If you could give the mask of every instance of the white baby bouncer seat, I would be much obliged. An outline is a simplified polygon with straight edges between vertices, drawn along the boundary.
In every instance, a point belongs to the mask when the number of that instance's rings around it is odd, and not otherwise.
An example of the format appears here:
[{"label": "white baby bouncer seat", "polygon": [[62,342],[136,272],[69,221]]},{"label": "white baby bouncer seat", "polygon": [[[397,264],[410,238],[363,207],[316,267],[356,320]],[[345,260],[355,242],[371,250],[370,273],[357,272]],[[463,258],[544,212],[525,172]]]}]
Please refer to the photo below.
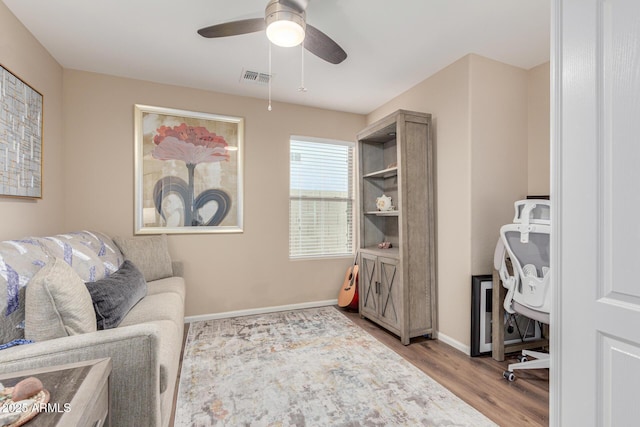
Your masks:
[{"label": "white baby bouncer seat", "polygon": [[[507,292],[504,302],[505,311],[509,313],[518,313],[538,322],[549,324],[551,300],[550,281],[550,201],[537,200],[522,200],[515,202],[515,216],[512,224],[501,226],[500,235],[494,256],[494,265]],[[515,380],[514,369],[528,369],[549,368],[550,361],[548,353],[523,350],[518,363],[510,364],[503,374],[509,381]],[[507,266],[507,258],[511,260],[512,267],[511,272]],[[531,356],[536,360],[527,360]]]}]

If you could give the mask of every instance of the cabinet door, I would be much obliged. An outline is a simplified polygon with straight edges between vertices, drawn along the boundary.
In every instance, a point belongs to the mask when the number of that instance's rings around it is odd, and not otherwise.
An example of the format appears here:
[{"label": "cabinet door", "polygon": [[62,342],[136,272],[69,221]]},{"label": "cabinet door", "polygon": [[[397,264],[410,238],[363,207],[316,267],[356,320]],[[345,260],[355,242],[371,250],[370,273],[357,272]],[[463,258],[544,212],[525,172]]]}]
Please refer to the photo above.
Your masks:
[{"label": "cabinet door", "polygon": [[378,286],[379,290],[379,316],[391,325],[399,328],[401,325],[402,295],[402,283],[400,275],[399,260],[391,258],[379,257],[378,259],[379,273],[379,282]]},{"label": "cabinet door", "polygon": [[375,315],[378,311],[378,296],[377,261],[377,257],[366,253],[360,253],[359,278],[359,290],[360,310],[362,314],[366,314],[368,312]]}]

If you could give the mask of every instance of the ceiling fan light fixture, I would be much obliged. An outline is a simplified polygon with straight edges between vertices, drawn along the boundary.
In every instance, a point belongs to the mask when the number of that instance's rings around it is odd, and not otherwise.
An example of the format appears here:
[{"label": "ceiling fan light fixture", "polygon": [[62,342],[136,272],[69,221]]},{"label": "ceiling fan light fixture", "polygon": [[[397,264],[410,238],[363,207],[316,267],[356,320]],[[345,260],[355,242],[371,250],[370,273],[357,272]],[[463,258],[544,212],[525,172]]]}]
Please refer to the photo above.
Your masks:
[{"label": "ceiling fan light fixture", "polygon": [[305,34],[303,27],[294,21],[284,20],[278,20],[269,24],[266,30],[267,36],[270,41],[276,45],[283,47],[291,47],[299,45],[304,40]]},{"label": "ceiling fan light fixture", "polygon": [[306,27],[305,16],[305,12],[299,12],[281,4],[276,0],[271,0],[267,6],[265,15],[266,29],[266,33],[269,40],[274,44],[283,47],[291,47],[299,45],[304,40]]}]

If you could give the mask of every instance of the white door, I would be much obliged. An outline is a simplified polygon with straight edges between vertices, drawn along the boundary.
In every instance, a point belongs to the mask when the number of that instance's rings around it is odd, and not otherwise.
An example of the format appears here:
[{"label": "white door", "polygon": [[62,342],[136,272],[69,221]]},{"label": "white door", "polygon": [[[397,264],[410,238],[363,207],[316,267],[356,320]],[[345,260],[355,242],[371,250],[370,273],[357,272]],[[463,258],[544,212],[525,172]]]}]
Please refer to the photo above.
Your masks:
[{"label": "white door", "polygon": [[552,255],[553,283],[557,284],[552,315],[551,426],[640,426],[640,0],[553,0],[552,67],[552,198],[553,202]]}]

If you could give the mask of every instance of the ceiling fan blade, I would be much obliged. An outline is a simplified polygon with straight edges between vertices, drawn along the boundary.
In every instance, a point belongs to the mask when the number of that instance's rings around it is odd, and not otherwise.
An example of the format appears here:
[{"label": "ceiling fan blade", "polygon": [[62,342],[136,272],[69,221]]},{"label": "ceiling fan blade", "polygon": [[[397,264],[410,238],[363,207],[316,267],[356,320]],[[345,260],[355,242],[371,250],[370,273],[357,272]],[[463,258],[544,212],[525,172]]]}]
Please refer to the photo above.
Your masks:
[{"label": "ceiling fan blade", "polygon": [[201,36],[208,38],[214,38],[231,36],[245,34],[264,30],[266,26],[264,18],[252,18],[254,19],[249,19],[234,21],[202,28],[197,31]]},{"label": "ceiling fan blade", "polygon": [[324,60],[333,64],[339,64],[347,58],[347,54],[338,44],[325,34],[311,25],[307,24],[306,27],[306,33],[304,41],[304,47],[312,53]]},{"label": "ceiling fan blade", "polygon": [[295,10],[301,13],[305,11],[308,5],[309,1],[310,0],[279,0],[280,4]]}]

